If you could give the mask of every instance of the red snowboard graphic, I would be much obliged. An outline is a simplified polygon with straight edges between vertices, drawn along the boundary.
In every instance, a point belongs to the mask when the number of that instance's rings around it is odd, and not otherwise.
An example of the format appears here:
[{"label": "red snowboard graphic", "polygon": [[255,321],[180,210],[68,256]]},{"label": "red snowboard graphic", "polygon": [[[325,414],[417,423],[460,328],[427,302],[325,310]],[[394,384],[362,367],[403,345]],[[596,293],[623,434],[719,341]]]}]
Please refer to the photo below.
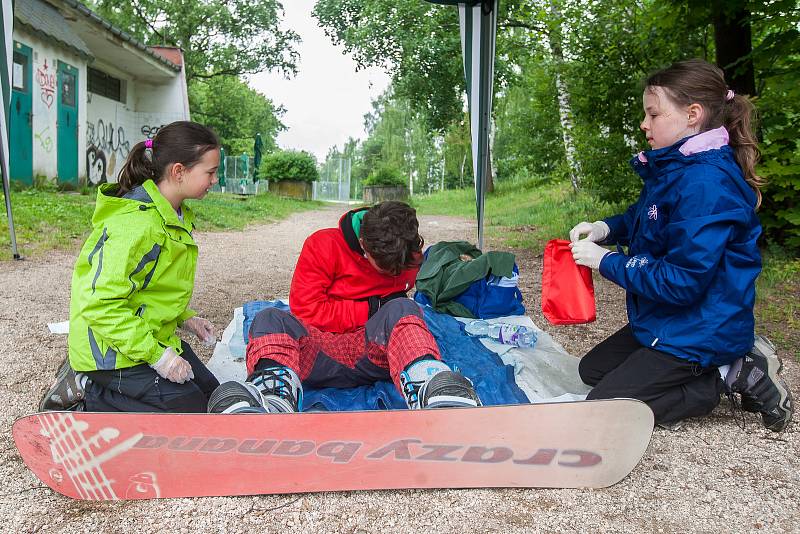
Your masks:
[{"label": "red snowboard graphic", "polygon": [[48,412],[22,417],[13,424],[13,438],[26,464],[40,480],[58,492],[76,499],[104,500],[407,488],[533,487],[608,487],[625,477],[640,460],[650,440],[654,415],[644,403],[630,399],[609,400],[457,409],[283,414],[167,414]]}]

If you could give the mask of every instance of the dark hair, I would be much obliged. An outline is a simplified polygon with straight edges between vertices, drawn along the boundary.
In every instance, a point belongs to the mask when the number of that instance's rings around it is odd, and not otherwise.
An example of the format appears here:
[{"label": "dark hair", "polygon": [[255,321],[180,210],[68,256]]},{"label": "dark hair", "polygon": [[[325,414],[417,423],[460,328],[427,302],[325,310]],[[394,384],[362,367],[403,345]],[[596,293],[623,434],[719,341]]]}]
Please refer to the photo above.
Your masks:
[{"label": "dark hair", "polygon": [[419,224],[416,215],[416,211],[407,204],[399,201],[385,201],[370,208],[364,215],[360,232],[360,236],[365,250],[380,268],[395,275],[399,274],[403,269],[421,264],[421,252],[424,242],[418,232]]},{"label": "dark hair", "polygon": [[213,131],[198,123],[187,121],[176,121],[159,129],[152,141],[152,148],[147,148],[144,141],[137,143],[130,152],[119,173],[118,180],[119,188],[116,195],[121,196],[150,179],[158,183],[165,176],[165,171],[171,164],[180,163],[189,168],[197,164],[206,152],[220,148],[219,140]]},{"label": "dark hair", "polygon": [[729,144],[734,151],[735,157],[744,174],[744,178],[755,191],[758,198],[757,207],[761,204],[760,187],[764,185],[764,180],[756,174],[755,167],[760,157],[757,140],[753,129],[755,121],[755,107],[746,95],[735,95],[729,99],[728,94],[729,89],[725,81],[723,70],[701,59],[691,59],[674,63],[668,67],[652,74],[646,79],[646,90],[652,91],[652,87],[662,87],[666,95],[677,105],[688,106],[694,103],[700,104],[705,109],[705,120],[701,127],[701,132],[725,126],[730,136]]}]

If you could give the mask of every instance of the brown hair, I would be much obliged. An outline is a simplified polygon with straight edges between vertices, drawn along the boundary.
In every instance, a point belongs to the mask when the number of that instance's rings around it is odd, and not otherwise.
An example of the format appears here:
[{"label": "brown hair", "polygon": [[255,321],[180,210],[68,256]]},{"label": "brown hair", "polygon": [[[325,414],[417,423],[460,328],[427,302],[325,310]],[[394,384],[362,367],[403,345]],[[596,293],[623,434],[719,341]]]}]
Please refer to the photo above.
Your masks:
[{"label": "brown hair", "polygon": [[364,215],[360,232],[360,236],[365,250],[380,268],[397,276],[403,269],[419,265],[421,261],[421,252],[424,242],[418,232],[419,224],[416,215],[416,211],[407,204],[397,201],[385,201],[370,208]]},{"label": "brown hair", "polygon": [[760,157],[760,152],[754,131],[755,115],[755,107],[747,96],[735,95],[730,99],[726,98],[729,90],[725,81],[723,70],[701,59],[691,59],[674,63],[668,67],[652,74],[646,79],[646,90],[652,91],[652,87],[662,87],[666,95],[677,105],[688,106],[694,103],[700,104],[705,109],[705,118],[701,128],[701,133],[724,125],[729,133],[730,139],[729,143],[734,152],[736,160],[743,172],[745,179],[757,194],[757,208],[761,203],[761,194],[760,189],[764,184],[764,180],[756,174],[755,167]]},{"label": "brown hair", "polygon": [[150,179],[157,183],[162,180],[168,167],[175,163],[180,163],[189,168],[197,164],[206,152],[220,148],[219,140],[213,131],[198,123],[187,121],[177,121],[162,127],[152,140],[152,148],[146,148],[146,141],[138,142],[130,152],[119,173],[118,180],[119,188],[116,194],[121,196]]}]

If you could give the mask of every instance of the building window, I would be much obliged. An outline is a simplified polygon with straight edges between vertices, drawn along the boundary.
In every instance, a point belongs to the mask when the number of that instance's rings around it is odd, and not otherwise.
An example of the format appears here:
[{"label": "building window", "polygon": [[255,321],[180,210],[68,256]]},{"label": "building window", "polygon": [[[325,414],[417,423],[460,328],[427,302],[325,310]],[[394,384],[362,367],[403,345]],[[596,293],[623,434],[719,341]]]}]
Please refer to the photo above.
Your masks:
[{"label": "building window", "polygon": [[23,92],[27,92],[27,86],[29,63],[28,56],[15,51],[13,54],[13,73],[12,78],[13,84],[13,89]]},{"label": "building window", "polygon": [[101,96],[123,103],[122,81],[107,74],[101,71],[88,67],[88,91]]}]

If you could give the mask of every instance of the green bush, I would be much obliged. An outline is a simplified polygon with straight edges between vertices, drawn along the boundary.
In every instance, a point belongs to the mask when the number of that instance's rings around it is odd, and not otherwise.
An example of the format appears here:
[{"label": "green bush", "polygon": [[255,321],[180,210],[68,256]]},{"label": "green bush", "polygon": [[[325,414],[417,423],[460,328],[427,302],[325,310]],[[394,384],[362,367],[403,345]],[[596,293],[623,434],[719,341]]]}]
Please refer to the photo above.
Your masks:
[{"label": "green bush", "polygon": [[277,151],[266,156],[263,161],[259,170],[259,174],[261,174],[271,181],[278,181],[291,180],[312,182],[318,179],[319,175],[317,170],[315,158],[309,153],[302,151]]},{"label": "green bush", "polygon": [[363,182],[363,186],[405,186],[406,182],[404,177],[399,169],[387,165],[383,165],[376,168]]}]

